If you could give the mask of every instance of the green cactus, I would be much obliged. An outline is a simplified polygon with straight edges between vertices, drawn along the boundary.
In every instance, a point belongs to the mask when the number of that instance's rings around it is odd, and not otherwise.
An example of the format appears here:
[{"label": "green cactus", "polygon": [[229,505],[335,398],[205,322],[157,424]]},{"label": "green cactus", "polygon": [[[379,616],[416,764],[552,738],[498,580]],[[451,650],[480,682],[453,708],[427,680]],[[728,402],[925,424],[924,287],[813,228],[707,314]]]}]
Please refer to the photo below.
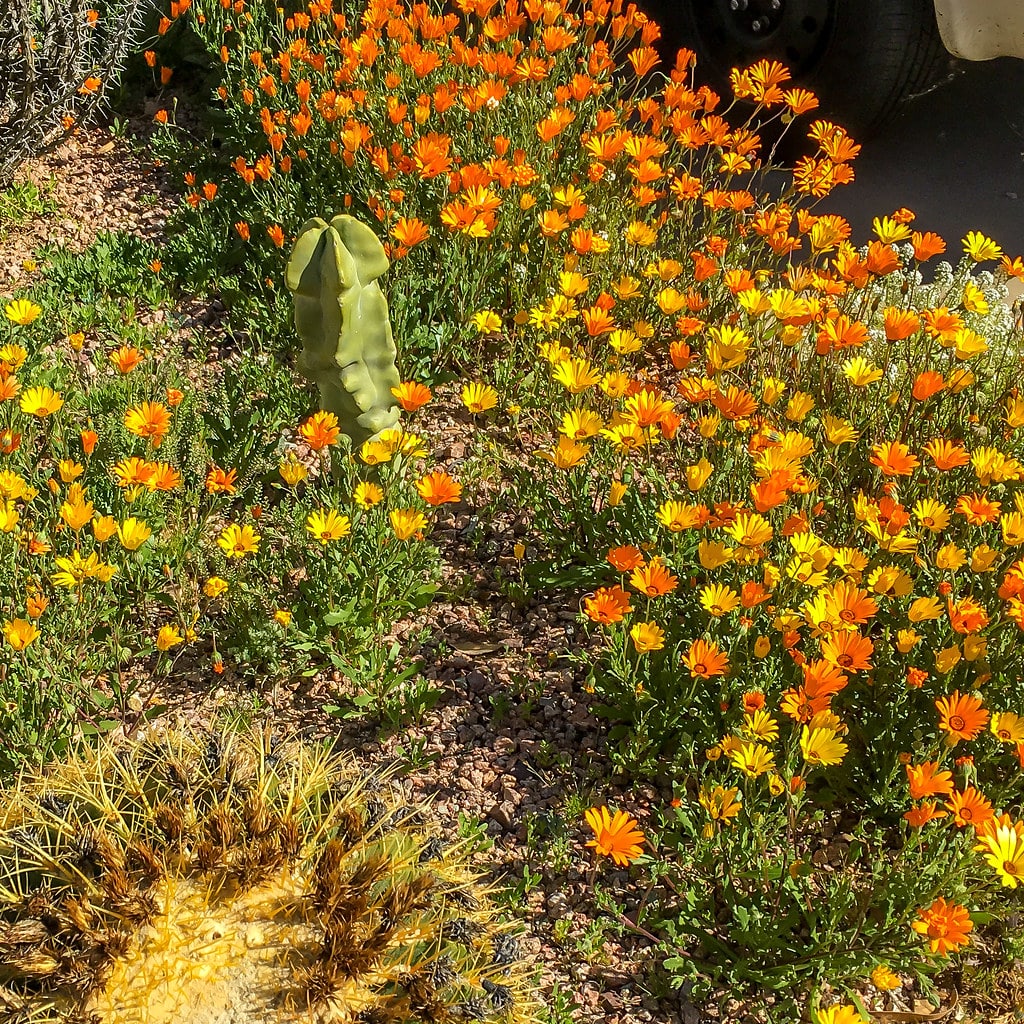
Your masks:
[{"label": "green cactus", "polygon": [[385,777],[368,775],[349,758],[294,739],[275,742],[263,733],[169,731],[132,743],[104,741],[98,749],[23,778],[0,796],[0,1020],[20,1024],[225,1024],[229,1021],[332,1024],[454,1024],[461,1021],[530,1024],[538,1011],[513,934],[500,922],[460,843],[443,843]]},{"label": "green cactus", "polygon": [[286,281],[294,300],[296,329],[304,345],[298,364],[300,371],[320,388],[322,409],[337,415],[341,431],[351,437],[354,448],[399,424],[399,410],[391,390],[400,383],[386,298],[376,280],[390,265],[379,240],[370,228],[348,215],[338,215],[328,224],[318,217],[308,221],[301,227],[287,268]]}]

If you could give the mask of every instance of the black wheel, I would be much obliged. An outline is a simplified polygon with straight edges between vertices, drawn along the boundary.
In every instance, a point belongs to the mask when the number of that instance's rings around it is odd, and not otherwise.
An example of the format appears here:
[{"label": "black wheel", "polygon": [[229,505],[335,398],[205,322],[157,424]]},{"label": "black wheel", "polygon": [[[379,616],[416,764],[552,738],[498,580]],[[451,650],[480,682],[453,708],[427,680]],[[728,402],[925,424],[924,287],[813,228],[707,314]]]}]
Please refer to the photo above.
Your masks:
[{"label": "black wheel", "polygon": [[864,134],[883,125],[903,99],[926,88],[935,79],[948,57],[938,32],[932,0],[647,0],[640,5],[662,26],[665,57],[671,60],[679,46],[687,46],[697,53],[697,76],[728,96],[728,75],[733,66],[745,67],[763,58],[780,60],[792,71],[794,83],[814,91],[821,102],[821,115],[832,117],[855,133]]}]

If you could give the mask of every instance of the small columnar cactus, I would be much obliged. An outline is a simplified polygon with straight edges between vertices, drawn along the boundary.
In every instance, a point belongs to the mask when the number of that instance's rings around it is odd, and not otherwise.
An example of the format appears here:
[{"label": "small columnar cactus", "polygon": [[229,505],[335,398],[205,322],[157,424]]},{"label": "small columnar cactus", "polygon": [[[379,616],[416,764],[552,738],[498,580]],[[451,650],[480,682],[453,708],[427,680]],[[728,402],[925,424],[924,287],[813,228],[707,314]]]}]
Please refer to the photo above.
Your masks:
[{"label": "small columnar cactus", "polygon": [[298,364],[300,371],[320,388],[322,409],[337,415],[341,429],[358,446],[385,430],[397,427],[400,413],[392,391],[400,382],[386,300],[376,279],[390,266],[382,245],[371,229],[349,215],[339,215],[328,224],[318,217],[306,222],[299,233],[287,268],[286,282],[294,297],[296,329],[304,345]]},{"label": "small columnar cactus", "polygon": [[499,922],[461,847],[429,835],[416,808],[402,804],[382,780],[367,779],[350,760],[294,740],[275,744],[262,735],[171,733],[133,744],[104,743],[98,750],[26,779],[0,797],[0,1020],[29,1024],[226,1024],[311,1021],[321,1024],[399,1024],[486,1021],[519,1024],[532,1020],[535,1008],[513,933]]}]

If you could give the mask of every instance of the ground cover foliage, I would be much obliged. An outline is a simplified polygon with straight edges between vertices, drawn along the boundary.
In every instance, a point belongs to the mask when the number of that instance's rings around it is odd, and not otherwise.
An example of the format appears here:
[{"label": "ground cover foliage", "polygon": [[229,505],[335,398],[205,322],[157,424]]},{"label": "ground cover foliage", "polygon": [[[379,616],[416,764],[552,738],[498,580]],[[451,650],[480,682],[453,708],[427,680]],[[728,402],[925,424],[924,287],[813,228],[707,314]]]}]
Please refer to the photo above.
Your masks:
[{"label": "ground cover foliage", "polygon": [[[662,787],[666,807],[640,822],[596,808],[588,816],[595,854],[629,866],[641,900],[634,924],[656,944],[658,978],[708,1006],[771,992],[771,1019],[844,1024],[886,1005],[886,992],[932,993],[934,977],[979,949],[1008,964],[1020,957],[1015,898],[1024,872],[1021,778],[1024,767],[1024,409],[1021,328],[1005,296],[1024,265],[981,234],[943,241],[904,210],[883,212],[869,240],[854,240],[841,216],[814,214],[815,202],[852,178],[859,145],[838,126],[815,118],[815,100],[772,63],[733,74],[733,98],[712,94],[686,51],[661,74],[656,26],[624,3],[461,0],[448,8],[388,1],[284,6],[176,1],[144,59],[157,82],[172,83],[175,54],[201,41],[210,60],[210,125],[178,118],[170,93],[155,115],[163,151],[181,176],[184,199],[166,252],[113,240],[92,265],[49,254],[40,285],[8,307],[0,353],[3,555],[15,569],[0,581],[8,664],[2,678],[6,769],[60,752],[76,734],[155,714],[149,694],[199,661],[261,679],[338,667],[372,681],[400,671],[401,654],[381,639],[432,596],[439,557],[429,533],[438,506],[470,500],[481,517],[529,516],[509,595],[571,602],[591,639],[573,654],[623,776]],[[381,278],[399,351],[401,426],[353,449],[291,368],[296,346],[284,276],[293,241],[309,217],[350,212],[378,231],[392,264]],[[247,354],[215,372],[180,352],[146,313],[169,302],[174,287],[217,287]],[[440,383],[455,380],[475,458],[460,481],[432,467],[416,418]],[[806,133],[808,153],[781,182],[758,131]]]}]

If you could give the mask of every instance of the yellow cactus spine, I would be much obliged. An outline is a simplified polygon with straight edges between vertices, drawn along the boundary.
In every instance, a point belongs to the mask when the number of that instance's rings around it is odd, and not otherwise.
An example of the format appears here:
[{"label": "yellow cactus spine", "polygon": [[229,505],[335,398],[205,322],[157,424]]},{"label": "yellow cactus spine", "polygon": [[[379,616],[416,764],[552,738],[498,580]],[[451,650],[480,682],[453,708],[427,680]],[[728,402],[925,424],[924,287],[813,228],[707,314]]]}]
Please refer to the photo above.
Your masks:
[{"label": "yellow cactus spine", "polygon": [[104,742],[98,749],[32,776],[0,795],[0,1019],[37,1024],[226,1024],[230,1021],[331,1024],[407,1024],[467,1021],[531,1024],[537,1008],[513,934],[499,919],[461,844],[447,844],[425,827],[421,808],[405,803],[386,778],[368,776],[350,759],[293,739],[274,744],[263,734],[167,732],[133,744]]}]

